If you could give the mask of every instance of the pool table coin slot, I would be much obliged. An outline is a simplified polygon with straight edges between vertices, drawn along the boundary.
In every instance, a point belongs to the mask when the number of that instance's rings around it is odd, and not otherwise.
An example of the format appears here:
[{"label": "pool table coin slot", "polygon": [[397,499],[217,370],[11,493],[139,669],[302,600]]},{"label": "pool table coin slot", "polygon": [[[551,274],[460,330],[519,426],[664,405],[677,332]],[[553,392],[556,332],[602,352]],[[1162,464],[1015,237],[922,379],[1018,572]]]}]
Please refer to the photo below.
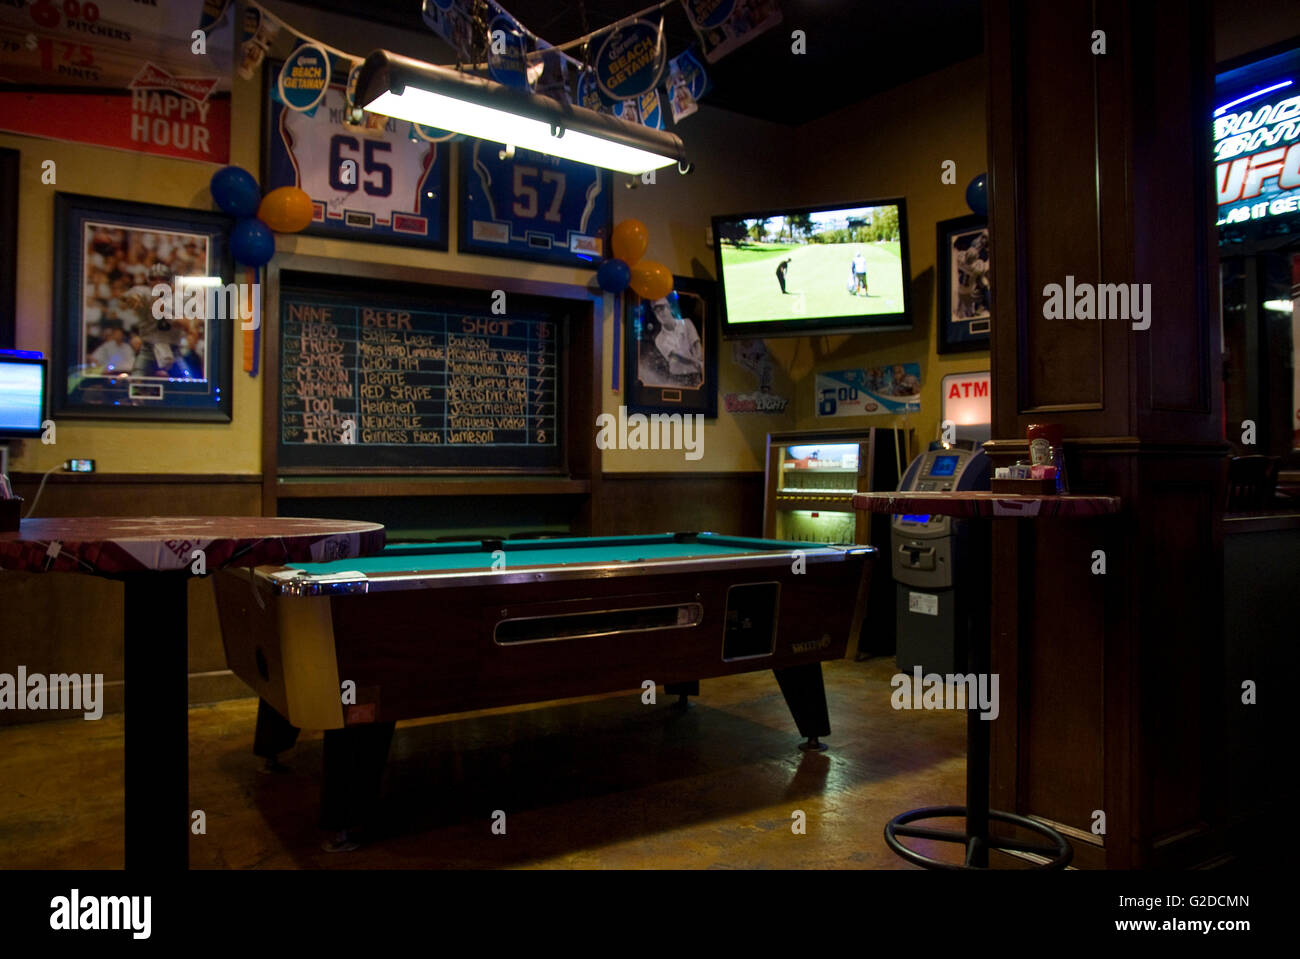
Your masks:
[{"label": "pool table coin slot", "polygon": [[722,659],[730,661],[770,656],[774,653],[780,602],[780,583],[773,581],[747,584],[735,584],[728,587],[724,626]]},{"label": "pool table coin slot", "polygon": [[698,601],[678,604],[567,612],[545,615],[508,617],[496,623],[493,640],[501,646],[561,640],[567,640],[699,626],[703,618],[703,607]]}]

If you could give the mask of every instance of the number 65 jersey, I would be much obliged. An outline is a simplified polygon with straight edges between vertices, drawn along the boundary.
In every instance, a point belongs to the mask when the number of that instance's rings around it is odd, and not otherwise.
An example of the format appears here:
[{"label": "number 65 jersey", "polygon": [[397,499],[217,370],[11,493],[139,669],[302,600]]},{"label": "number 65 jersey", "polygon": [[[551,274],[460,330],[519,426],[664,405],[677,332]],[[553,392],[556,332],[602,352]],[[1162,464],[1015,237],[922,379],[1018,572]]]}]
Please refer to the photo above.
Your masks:
[{"label": "number 65 jersey", "polygon": [[309,194],[314,206],[313,224],[304,232],[445,248],[446,145],[413,138],[411,123],[367,112],[359,126],[347,123],[345,88],[331,85],[319,106],[310,114],[289,109],[272,97],[266,190],[294,184]]}]

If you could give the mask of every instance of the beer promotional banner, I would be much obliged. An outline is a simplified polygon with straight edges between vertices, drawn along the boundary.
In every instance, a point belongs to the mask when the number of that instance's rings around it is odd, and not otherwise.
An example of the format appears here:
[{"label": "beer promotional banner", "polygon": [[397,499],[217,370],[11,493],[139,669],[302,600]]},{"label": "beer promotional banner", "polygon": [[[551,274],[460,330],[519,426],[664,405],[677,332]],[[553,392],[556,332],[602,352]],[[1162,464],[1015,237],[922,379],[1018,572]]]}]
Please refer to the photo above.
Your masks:
[{"label": "beer promotional banner", "polygon": [[776,0],[682,0],[682,5],[699,38],[706,60],[712,64],[782,21],[782,15]]},{"label": "beer promotional banner", "polygon": [[9,132],[225,165],[229,160],[233,31],[230,11],[205,0],[173,0],[148,4],[133,0],[98,0],[92,2],[37,0],[28,4],[0,5],[0,128]]},{"label": "beer promotional banner", "polygon": [[872,368],[817,373],[815,379],[816,414],[820,417],[832,417],[901,414],[919,412],[921,408],[921,376],[919,363],[904,363]]}]

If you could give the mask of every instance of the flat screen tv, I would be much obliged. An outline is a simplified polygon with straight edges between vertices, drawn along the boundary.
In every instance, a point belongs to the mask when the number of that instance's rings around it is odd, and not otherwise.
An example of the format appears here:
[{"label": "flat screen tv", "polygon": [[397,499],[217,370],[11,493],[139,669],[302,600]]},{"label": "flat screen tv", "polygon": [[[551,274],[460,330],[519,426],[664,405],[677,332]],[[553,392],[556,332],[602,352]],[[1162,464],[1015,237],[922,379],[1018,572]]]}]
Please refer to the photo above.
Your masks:
[{"label": "flat screen tv", "polygon": [[41,436],[46,412],[46,361],[38,356],[0,350],[0,439]]},{"label": "flat screen tv", "polygon": [[712,217],[717,272],[722,292],[724,335],[734,337],[798,336],[819,333],[854,333],[911,328],[906,206],[903,197],[780,209]]}]

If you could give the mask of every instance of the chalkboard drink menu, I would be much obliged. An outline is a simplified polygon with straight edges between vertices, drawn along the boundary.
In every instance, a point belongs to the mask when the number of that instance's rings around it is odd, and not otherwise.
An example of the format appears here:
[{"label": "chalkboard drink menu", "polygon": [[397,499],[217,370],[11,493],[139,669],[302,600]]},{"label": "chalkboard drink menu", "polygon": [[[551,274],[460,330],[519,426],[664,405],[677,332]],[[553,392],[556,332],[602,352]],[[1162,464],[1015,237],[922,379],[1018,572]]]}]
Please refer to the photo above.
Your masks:
[{"label": "chalkboard drink menu", "polygon": [[543,310],[515,310],[495,315],[489,291],[475,296],[429,287],[423,295],[371,289],[344,292],[282,284],[280,296],[280,383],[279,460],[281,467],[507,470],[514,469],[554,470],[562,468],[559,350],[563,322]]}]

